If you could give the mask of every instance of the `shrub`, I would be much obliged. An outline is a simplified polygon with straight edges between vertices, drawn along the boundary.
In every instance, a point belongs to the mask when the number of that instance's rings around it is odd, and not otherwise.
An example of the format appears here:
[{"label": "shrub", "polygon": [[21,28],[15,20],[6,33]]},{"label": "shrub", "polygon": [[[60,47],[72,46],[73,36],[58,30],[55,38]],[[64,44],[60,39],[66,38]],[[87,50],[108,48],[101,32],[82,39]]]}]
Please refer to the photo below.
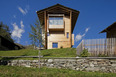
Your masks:
[{"label": "shrub", "polygon": [[88,57],[89,55],[88,49],[85,49],[81,52],[80,57]]},{"label": "shrub", "polygon": [[108,55],[104,54],[99,54],[98,57],[108,57]]}]

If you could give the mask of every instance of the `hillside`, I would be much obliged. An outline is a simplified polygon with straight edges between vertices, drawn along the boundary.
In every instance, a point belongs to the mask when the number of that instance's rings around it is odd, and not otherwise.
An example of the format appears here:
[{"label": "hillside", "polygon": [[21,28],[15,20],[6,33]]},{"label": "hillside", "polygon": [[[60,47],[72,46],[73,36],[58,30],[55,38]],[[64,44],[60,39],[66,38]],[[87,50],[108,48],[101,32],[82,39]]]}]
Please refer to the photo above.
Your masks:
[{"label": "hillside", "polygon": [[[64,48],[62,49],[54,49],[42,50],[40,51],[42,56],[47,57],[76,57],[76,49],[74,48]],[[0,51],[0,56],[38,56],[38,54],[39,50],[29,49],[20,49],[22,50],[18,50],[4,51]]]}]

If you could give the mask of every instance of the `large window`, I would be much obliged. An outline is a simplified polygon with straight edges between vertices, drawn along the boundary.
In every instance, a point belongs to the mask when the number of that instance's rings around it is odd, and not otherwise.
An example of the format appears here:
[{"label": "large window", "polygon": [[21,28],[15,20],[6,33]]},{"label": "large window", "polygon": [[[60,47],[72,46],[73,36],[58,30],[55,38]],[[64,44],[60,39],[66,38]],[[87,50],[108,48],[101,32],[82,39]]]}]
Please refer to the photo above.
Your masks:
[{"label": "large window", "polygon": [[49,17],[49,25],[63,25],[63,17]]},{"label": "large window", "polygon": [[58,48],[58,43],[52,43],[52,48]]}]

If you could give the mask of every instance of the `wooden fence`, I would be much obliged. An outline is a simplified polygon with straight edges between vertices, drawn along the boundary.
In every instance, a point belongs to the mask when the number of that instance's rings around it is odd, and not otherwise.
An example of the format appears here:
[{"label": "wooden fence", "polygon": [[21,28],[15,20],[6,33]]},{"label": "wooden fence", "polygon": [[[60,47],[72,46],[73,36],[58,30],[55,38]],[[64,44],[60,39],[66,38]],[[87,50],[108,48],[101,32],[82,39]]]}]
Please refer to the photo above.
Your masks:
[{"label": "wooden fence", "polygon": [[111,56],[109,57],[114,56],[116,56],[116,38],[109,38],[105,39],[90,39],[82,40],[81,42],[77,47],[77,55],[81,55],[79,54],[84,50],[82,49],[87,49],[91,56],[101,56],[99,55],[104,56]]}]

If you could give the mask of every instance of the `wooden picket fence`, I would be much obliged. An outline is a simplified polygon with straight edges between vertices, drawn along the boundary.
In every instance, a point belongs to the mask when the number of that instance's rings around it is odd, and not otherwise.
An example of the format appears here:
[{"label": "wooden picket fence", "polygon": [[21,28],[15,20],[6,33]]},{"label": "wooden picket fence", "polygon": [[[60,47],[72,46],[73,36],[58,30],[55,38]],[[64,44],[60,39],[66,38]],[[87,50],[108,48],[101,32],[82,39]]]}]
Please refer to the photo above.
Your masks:
[{"label": "wooden picket fence", "polygon": [[90,56],[98,56],[102,55],[112,57],[112,56],[116,56],[116,38],[109,38],[105,39],[90,39],[82,40],[81,42],[77,47],[77,55],[81,55],[79,54],[85,49],[87,49],[90,54]]}]

